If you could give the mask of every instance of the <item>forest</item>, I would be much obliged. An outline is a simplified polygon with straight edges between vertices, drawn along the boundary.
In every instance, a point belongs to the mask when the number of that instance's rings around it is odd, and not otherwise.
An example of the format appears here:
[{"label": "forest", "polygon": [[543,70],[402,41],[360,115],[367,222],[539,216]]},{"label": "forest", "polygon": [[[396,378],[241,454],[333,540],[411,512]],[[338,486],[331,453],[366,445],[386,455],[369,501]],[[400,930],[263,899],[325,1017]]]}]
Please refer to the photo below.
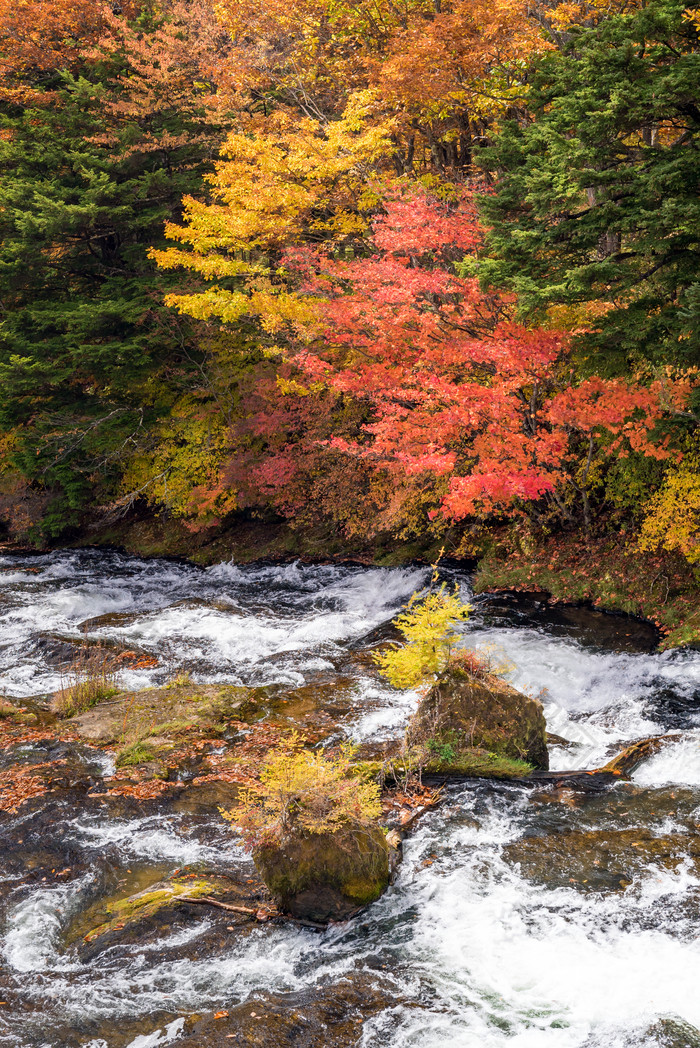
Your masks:
[{"label": "forest", "polygon": [[[443,544],[453,557],[485,557],[494,547],[553,566],[565,593],[660,617],[679,643],[700,637],[692,595],[700,558],[699,328],[700,292],[700,14],[677,0],[595,0],[579,2],[500,0],[123,0],[3,0],[0,4],[0,510],[7,535],[39,546],[91,535],[145,513],[199,542],[237,520],[282,521],[300,533],[322,523],[344,543]],[[570,549],[622,566],[603,584],[576,589]],[[630,574],[648,578],[647,598],[622,593]]]}]

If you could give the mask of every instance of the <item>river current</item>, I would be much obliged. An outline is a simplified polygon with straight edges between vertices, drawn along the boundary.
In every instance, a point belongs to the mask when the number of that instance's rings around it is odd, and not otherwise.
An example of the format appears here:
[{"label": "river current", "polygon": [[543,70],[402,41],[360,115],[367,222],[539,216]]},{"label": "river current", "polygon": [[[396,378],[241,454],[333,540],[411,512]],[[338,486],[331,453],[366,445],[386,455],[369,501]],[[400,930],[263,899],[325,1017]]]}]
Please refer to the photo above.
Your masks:
[{"label": "river current", "polygon": [[[0,876],[4,889],[0,1026],[1,1048],[147,1048],[163,1045],[258,1044],[258,1040],[192,1041],[187,1034],[189,1017],[239,1008],[310,1010],[329,988],[352,985],[374,995],[356,1035],[362,1048],[691,1048],[700,1042],[700,652],[657,653],[652,629],[631,619],[580,609],[556,609],[536,599],[501,595],[474,599],[463,643],[507,664],[512,684],[543,699],[549,731],[561,739],[550,747],[551,765],[558,768],[595,768],[633,739],[669,732],[675,739],[615,787],[591,793],[479,782],[450,787],[442,805],[424,816],[404,846],[404,860],[387,895],[360,916],[321,934],[291,926],[255,926],[244,934],[226,936],[216,915],[204,909],[148,941],[126,942],[86,958],[64,937],[72,919],[120,879],[189,867],[249,872],[250,862],[213,805],[185,803],[145,807],[101,800],[71,789],[31,801],[1,820]],[[61,686],[61,651],[84,634],[157,657],[157,667],[122,671],[125,687],[147,687],[188,671],[196,681],[268,686],[317,706],[331,737],[366,742],[400,737],[418,696],[383,685],[366,656],[402,605],[429,577],[425,568],[382,569],[345,566],[195,566],[90,550],[0,557],[0,691],[12,699],[39,698]],[[68,756],[94,778],[113,773],[103,754],[78,746]],[[1,767],[53,759],[41,741],[1,756]],[[448,568],[444,576],[470,596],[468,574]]]}]

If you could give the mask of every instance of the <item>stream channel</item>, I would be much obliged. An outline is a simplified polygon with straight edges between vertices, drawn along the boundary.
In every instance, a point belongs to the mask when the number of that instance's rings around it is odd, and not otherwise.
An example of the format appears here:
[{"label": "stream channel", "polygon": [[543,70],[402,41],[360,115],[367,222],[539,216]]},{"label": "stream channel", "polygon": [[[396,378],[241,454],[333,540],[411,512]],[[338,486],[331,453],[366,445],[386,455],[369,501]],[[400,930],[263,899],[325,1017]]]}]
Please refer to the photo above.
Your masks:
[{"label": "stream channel", "polygon": [[[134,892],[179,868],[251,876],[253,865],[218,812],[231,787],[183,788],[147,801],[108,795],[113,758],[84,744],[40,740],[0,751],[0,769],[61,759],[68,770],[59,787],[1,816],[2,959],[0,979],[0,1047],[5,1048],[211,1048],[222,1045],[414,1048],[700,1048],[700,652],[657,653],[654,629],[633,619],[505,594],[476,598],[463,643],[508,661],[513,685],[543,698],[549,731],[567,742],[550,746],[552,768],[595,768],[632,740],[664,732],[679,736],[622,782],[594,791],[474,781],[449,787],[441,805],[424,815],[406,841],[398,877],[383,898],[360,916],[321,933],[289,924],[231,925],[230,916],[204,906],[185,907],[173,922],[85,955],[66,933],[81,912],[120,886]],[[378,741],[399,738],[418,697],[382,684],[368,651],[392,635],[391,618],[429,576],[425,568],[382,569],[347,566],[216,566],[205,569],[165,560],[142,560],[106,550],[0,556],[0,690],[9,699],[42,698],[61,686],[61,648],[80,639],[86,620],[92,636],[156,656],[158,666],[124,670],[121,683],[130,688],[158,685],[185,671],[197,681],[265,686],[286,724],[322,728],[328,740]],[[446,568],[445,577],[469,595],[469,574]]]}]

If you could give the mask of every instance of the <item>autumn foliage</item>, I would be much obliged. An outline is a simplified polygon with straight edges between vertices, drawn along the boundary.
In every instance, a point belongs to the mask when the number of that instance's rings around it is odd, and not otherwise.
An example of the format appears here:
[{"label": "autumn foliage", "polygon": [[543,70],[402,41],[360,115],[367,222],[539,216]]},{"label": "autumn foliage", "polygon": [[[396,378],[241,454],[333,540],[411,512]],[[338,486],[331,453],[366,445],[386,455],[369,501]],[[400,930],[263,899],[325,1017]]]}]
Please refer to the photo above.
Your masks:
[{"label": "autumn foliage", "polygon": [[627,524],[649,550],[661,545],[696,563],[698,546],[697,233],[697,18],[676,1],[562,3],[468,0],[370,0],[330,4],[325,0],[130,0],[116,4],[49,0],[0,1],[0,454],[0,501],[10,529],[54,535],[149,508],[196,531],[217,527],[236,514],[274,515],[305,529],[321,520],[346,536],[424,537],[469,531],[478,546],[494,525],[576,531]]},{"label": "autumn foliage", "polygon": [[661,460],[669,457],[668,441],[655,433],[664,414],[683,408],[692,386],[691,378],[645,383],[596,377],[575,381],[566,331],[524,326],[514,319],[513,302],[506,296],[479,286],[477,254],[481,237],[473,191],[464,189],[455,202],[441,202],[419,191],[384,198],[384,213],[373,222],[371,256],[350,261],[337,260],[320,250],[302,249],[285,255],[303,279],[302,291],[318,300],[318,324],[294,357],[311,377],[345,393],[370,400],[375,414],[358,441],[333,440],[334,447],[412,474],[433,474],[450,478],[441,511],[453,518],[511,509],[550,498],[565,515],[569,488],[579,495],[588,514],[587,481],[593,463],[602,457],[636,452]]},{"label": "autumn foliage", "polygon": [[222,813],[239,831],[248,847],[278,843],[293,831],[309,835],[333,832],[347,823],[370,822],[380,814],[379,786],[374,782],[367,782],[354,775],[349,750],[332,755],[306,749],[298,736],[294,735],[280,741],[277,747],[268,753],[258,781],[251,781],[236,807]]}]

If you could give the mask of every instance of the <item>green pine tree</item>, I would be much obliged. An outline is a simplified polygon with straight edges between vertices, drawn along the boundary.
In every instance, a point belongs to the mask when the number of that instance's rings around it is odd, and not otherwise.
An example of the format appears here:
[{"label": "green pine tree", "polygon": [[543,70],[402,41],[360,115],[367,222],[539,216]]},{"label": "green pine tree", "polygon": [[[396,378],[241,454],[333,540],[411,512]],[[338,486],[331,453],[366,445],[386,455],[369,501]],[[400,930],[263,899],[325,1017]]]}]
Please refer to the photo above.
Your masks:
[{"label": "green pine tree", "polygon": [[638,8],[603,18],[598,25],[573,31],[563,51],[552,51],[532,73],[529,97],[530,117],[506,124],[495,144],[481,153],[481,164],[500,175],[496,192],[482,202],[486,220],[491,227],[490,258],[482,267],[485,280],[515,289],[525,313],[536,317],[553,304],[605,304],[593,332],[580,341],[582,368],[604,374],[623,374],[634,363],[690,365],[698,361],[700,289],[700,55],[698,28],[685,12],[683,0],[651,0]]},{"label": "green pine tree", "polygon": [[[164,243],[163,223],[179,217],[183,194],[200,192],[222,134],[219,127],[208,127],[203,116],[193,132],[193,113],[166,112],[148,120],[149,149],[119,148],[125,142],[139,140],[136,122],[122,121],[116,132],[109,125],[107,102],[123,90],[122,68],[104,63],[87,66],[83,77],[62,73],[48,87],[46,104],[23,109],[5,103],[0,114],[0,414],[0,430],[14,433],[13,466],[54,497],[44,527],[54,534],[79,520],[82,509],[114,491],[127,453],[147,443],[153,422],[166,414],[175,397],[192,382],[199,355],[196,326],[162,305],[173,278],[158,270],[147,254],[149,247]],[[161,136],[163,149],[152,148]]]}]

